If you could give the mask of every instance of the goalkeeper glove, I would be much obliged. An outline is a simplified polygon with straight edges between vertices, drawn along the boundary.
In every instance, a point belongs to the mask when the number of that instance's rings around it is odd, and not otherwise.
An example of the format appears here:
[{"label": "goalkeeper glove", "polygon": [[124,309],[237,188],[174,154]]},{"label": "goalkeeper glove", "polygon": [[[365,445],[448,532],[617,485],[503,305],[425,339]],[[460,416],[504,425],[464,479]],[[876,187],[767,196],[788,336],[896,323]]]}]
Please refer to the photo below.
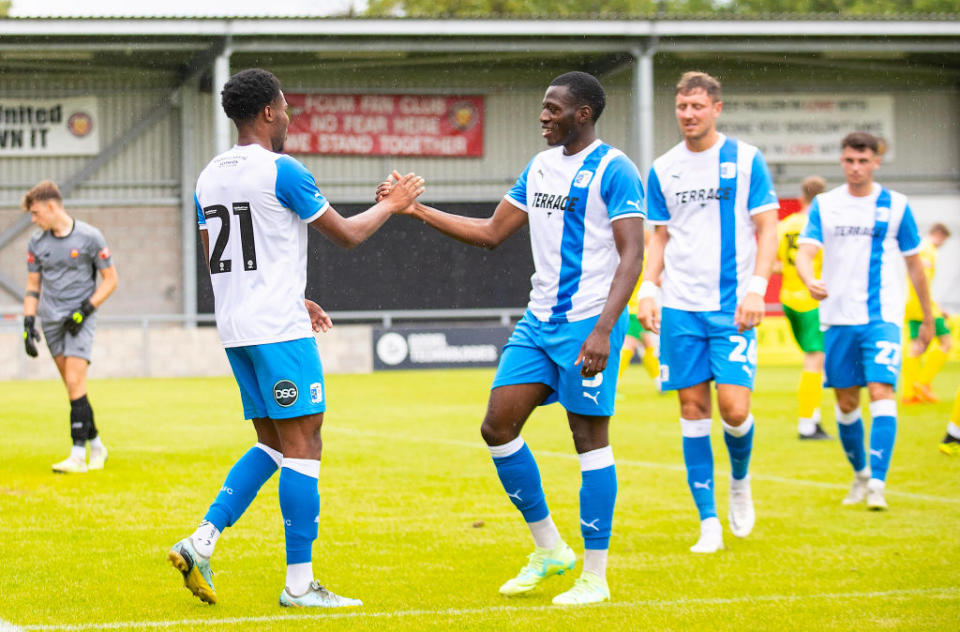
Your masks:
[{"label": "goalkeeper glove", "polygon": [[64,326],[70,334],[75,335],[80,331],[90,314],[95,311],[95,307],[90,303],[89,299],[85,299],[78,308],[72,311],[68,317],[64,320]]},{"label": "goalkeeper glove", "polygon": [[35,316],[24,316],[24,341],[26,353],[32,357],[38,357],[38,350],[35,341],[39,341],[41,338],[39,333],[35,328]]}]

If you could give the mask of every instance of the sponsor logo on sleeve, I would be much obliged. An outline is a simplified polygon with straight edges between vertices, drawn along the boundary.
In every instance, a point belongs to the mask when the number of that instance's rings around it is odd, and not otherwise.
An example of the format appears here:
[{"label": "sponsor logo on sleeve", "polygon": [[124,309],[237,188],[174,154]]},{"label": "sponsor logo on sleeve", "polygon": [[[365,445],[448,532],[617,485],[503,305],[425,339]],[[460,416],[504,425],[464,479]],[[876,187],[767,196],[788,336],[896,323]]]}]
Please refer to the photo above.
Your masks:
[{"label": "sponsor logo on sleeve", "polygon": [[105,260],[111,256],[111,253],[108,247],[105,247],[99,251],[98,256],[100,259]]}]

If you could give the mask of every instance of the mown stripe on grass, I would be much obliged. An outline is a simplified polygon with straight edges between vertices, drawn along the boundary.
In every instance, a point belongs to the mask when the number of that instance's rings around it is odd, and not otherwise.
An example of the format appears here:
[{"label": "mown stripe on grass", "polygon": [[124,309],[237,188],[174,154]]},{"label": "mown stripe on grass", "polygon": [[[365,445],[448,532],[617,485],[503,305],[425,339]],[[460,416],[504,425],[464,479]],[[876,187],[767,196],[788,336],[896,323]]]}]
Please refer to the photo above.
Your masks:
[{"label": "mown stripe on grass", "polygon": [[[176,628],[187,626],[233,625],[252,623],[267,623],[316,619],[385,619],[411,617],[452,617],[506,613],[524,613],[568,608],[564,606],[539,605],[535,606],[497,606],[430,610],[424,609],[378,612],[367,612],[355,610],[345,612],[318,610],[308,614],[172,620],[168,621],[138,621],[68,624],[22,625],[20,629],[26,631],[52,631],[63,632],[93,630]],[[864,599],[931,595],[960,596],[960,587],[935,587],[927,588],[838,593],[752,595],[740,597],[718,598],[700,598],[669,600],[644,600],[624,602],[610,602],[580,607],[604,609],[665,608],[689,606],[714,606],[718,605],[829,600]]]},{"label": "mown stripe on grass", "polygon": [[[392,441],[405,441],[417,443],[430,443],[478,449],[487,449],[481,441],[473,442],[460,440],[377,432],[343,428],[332,428],[325,431],[345,434],[369,437]],[[846,491],[849,489],[849,484],[833,483],[777,476],[751,472],[751,480]],[[907,498],[912,500],[960,504],[960,497],[947,497],[902,491],[886,488],[884,493],[888,496]],[[616,465],[671,471],[685,471],[684,465],[679,463],[665,463],[630,460],[617,458]],[[578,458],[576,454],[542,450],[537,450],[534,455],[574,460]],[[718,476],[728,476],[729,472],[717,468],[714,473]]]}]

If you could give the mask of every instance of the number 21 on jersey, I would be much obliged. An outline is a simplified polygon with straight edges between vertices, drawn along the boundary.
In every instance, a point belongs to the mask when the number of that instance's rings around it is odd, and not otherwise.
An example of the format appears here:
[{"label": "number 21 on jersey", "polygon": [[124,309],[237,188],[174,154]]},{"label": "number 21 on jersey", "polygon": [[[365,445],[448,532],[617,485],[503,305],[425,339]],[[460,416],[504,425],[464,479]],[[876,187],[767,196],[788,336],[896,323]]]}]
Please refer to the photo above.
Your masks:
[{"label": "number 21 on jersey", "polygon": [[[211,274],[232,272],[232,260],[222,258],[231,234],[231,213],[224,205],[211,205],[203,208],[205,220],[216,218],[220,223],[220,228],[214,245],[210,255],[209,268]],[[233,202],[232,207],[233,215],[237,216],[239,223],[240,242],[243,259],[243,270],[257,270],[257,264],[254,234],[250,206],[249,202]]]}]

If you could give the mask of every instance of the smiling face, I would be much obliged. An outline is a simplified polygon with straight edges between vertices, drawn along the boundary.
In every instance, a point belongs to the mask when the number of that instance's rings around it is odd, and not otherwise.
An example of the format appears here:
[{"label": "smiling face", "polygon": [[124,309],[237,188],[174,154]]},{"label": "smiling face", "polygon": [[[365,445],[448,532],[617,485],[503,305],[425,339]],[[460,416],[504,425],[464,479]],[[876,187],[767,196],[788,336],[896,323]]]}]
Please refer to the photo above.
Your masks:
[{"label": "smiling face", "polygon": [[880,160],[876,153],[870,148],[859,150],[848,146],[843,148],[841,156],[841,164],[846,181],[852,188],[862,188],[872,184],[874,171],[880,165]]},{"label": "smiling face", "polygon": [[698,88],[684,93],[677,93],[675,99],[675,112],[679,127],[688,144],[697,144],[710,138],[716,131],[716,120],[722,110],[722,101],[716,101],[703,89]]},{"label": "smiling face", "polygon": [[543,137],[549,146],[568,146],[577,142],[586,123],[591,120],[592,113],[590,107],[586,105],[577,105],[568,86],[562,85],[549,86],[543,100],[541,113],[539,118]]}]

